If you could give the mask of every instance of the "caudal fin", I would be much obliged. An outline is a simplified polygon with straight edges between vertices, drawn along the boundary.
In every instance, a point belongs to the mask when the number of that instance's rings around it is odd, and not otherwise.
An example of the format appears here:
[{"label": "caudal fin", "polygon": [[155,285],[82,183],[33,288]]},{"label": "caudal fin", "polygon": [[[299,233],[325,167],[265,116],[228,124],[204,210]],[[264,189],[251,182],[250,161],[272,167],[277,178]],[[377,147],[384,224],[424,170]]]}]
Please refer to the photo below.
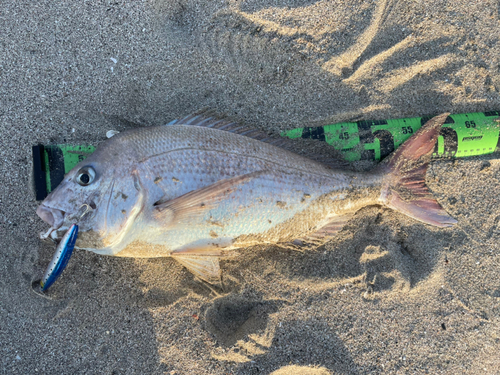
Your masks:
[{"label": "caudal fin", "polygon": [[387,206],[422,222],[440,227],[449,227],[458,222],[448,214],[434,198],[425,183],[425,176],[440,129],[450,113],[445,113],[431,119],[381,164],[379,168],[385,176],[383,182],[380,200]]}]

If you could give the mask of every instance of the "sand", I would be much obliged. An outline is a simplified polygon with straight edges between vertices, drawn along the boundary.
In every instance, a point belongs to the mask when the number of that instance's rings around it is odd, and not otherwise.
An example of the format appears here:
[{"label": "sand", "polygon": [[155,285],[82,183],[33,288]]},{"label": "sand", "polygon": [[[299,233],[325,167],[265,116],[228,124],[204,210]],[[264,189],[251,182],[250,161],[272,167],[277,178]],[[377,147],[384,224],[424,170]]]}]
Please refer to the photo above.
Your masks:
[{"label": "sand", "polygon": [[380,119],[430,115],[445,112],[460,113],[500,109],[500,26],[498,2],[473,0],[439,1],[343,1],[253,0],[46,1],[5,0],[0,8],[0,236],[2,244],[0,254],[0,374],[315,374],[500,374],[500,236],[499,219],[500,163],[497,155],[433,162],[426,180],[446,210],[460,222],[449,230],[430,227],[381,207],[363,208],[336,238],[316,251],[301,252],[261,246],[243,250],[241,256],[221,262],[225,288],[208,288],[171,259],[140,260],[104,257],[76,250],[65,272],[44,298],[34,293],[30,284],[41,277],[55,249],[37,239],[46,226],[35,214],[37,204],[30,188],[31,146],[37,143],[97,143],[105,139],[106,131],[161,124],[206,107],[251,126],[274,133],[297,127],[363,119]]}]

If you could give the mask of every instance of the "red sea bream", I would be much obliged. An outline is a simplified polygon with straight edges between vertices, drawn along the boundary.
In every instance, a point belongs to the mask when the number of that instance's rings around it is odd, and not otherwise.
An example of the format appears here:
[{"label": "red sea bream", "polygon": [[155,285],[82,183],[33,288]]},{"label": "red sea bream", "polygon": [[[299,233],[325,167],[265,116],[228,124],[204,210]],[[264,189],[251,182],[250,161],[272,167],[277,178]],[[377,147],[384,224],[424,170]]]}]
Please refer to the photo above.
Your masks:
[{"label": "red sea bream", "polygon": [[52,227],[49,231],[55,239],[75,222],[80,227],[76,247],[105,255],[133,257],[157,257],[172,256],[197,276],[210,282],[217,282],[220,274],[218,257],[235,249],[261,244],[322,243],[338,232],[354,213],[364,206],[376,204],[387,206],[425,223],[442,227],[453,225],[456,221],[443,210],[425,186],[425,173],[441,126],[448,114],[443,114],[432,119],[370,173],[360,173],[332,168],[274,145],[276,140],[264,139],[263,133],[222,121],[191,116],[167,126],[138,128],[120,133],[99,145],[95,152],[69,172],[59,186],[42,202],[37,211],[38,215]]}]

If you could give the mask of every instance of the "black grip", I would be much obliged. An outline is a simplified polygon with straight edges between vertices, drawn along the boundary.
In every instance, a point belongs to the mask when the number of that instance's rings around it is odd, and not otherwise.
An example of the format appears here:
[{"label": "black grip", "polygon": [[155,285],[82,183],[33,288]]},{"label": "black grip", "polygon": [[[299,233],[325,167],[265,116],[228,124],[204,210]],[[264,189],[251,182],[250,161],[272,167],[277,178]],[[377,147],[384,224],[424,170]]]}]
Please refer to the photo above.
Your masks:
[{"label": "black grip", "polygon": [[47,196],[46,181],[46,173],[44,164],[43,160],[44,152],[44,146],[40,144],[32,147],[33,171],[33,181],[36,199],[37,201],[41,201]]}]

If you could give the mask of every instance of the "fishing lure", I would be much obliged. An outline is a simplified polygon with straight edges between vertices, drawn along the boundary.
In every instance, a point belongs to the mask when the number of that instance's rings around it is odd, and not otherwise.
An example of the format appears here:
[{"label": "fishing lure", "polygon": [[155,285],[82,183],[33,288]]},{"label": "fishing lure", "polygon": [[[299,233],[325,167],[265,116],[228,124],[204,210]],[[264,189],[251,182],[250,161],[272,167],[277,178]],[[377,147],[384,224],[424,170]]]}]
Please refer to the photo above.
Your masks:
[{"label": "fishing lure", "polygon": [[50,263],[48,266],[40,283],[41,291],[46,291],[58,278],[65,268],[72,254],[78,234],[78,225],[72,224],[62,238]]}]

